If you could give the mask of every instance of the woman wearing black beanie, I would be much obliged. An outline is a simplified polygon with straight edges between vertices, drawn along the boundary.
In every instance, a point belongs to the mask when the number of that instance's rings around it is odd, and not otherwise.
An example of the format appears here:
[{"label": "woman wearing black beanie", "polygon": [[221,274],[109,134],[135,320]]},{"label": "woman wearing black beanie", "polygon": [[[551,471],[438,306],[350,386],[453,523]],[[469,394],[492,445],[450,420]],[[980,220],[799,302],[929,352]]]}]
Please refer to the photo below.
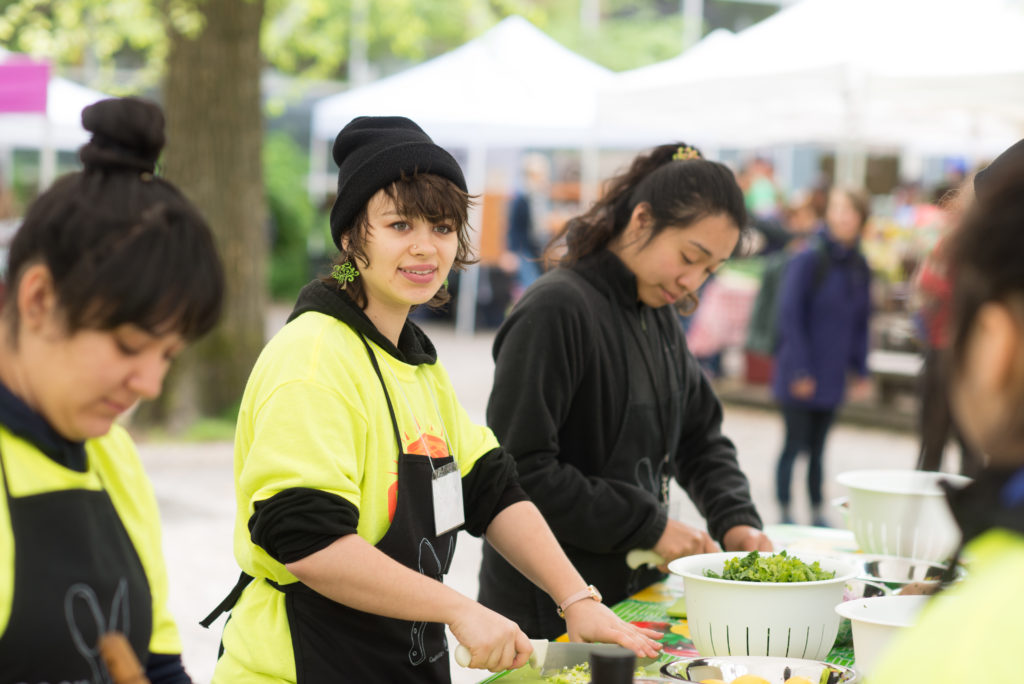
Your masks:
[{"label": "woman wearing black beanie", "polygon": [[617,642],[645,656],[656,655],[655,633],[626,624],[598,601],[563,553],[539,513],[518,486],[514,463],[486,427],[473,425],[458,402],[430,339],[407,317],[414,307],[444,303],[449,272],[470,263],[467,216],[470,199],[459,164],[410,120],[400,117],[359,117],[347,125],[336,138],[333,155],[339,167],[338,196],[331,213],[331,231],[339,252],[332,276],[306,285],[286,326],[267,345],[252,372],[241,404],[235,447],[237,511],[234,548],[244,576],[224,607],[233,605],[214,679],[218,683],[273,682],[448,682],[450,677],[444,626],[448,624],[472,666],[496,671],[524,665],[532,649],[524,633],[510,620],[447,587],[441,581],[451,563],[458,529],[486,537],[550,596],[550,613],[563,612],[572,639]]}]

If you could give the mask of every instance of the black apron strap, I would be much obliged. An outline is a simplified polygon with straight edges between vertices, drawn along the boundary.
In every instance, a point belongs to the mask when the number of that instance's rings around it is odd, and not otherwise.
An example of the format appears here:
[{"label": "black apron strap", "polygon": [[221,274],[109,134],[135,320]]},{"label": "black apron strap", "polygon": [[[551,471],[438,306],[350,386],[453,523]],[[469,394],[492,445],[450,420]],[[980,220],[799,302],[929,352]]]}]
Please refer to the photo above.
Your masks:
[{"label": "black apron strap", "polygon": [[360,333],[360,338],[363,342],[379,380],[386,400],[390,415],[398,451],[402,452],[402,443],[399,432],[397,422],[396,415],[379,366],[376,356],[365,337]]},{"label": "black apron strap", "polygon": [[2,450],[0,450],[0,477],[2,477],[3,483],[4,492],[8,501],[12,498],[11,497],[3,456]]},{"label": "black apron strap", "polygon": [[216,619],[222,614],[231,610],[237,602],[242,592],[254,578],[243,571],[242,571],[236,584],[233,588],[217,607],[206,617],[198,623],[205,628],[209,628]]}]

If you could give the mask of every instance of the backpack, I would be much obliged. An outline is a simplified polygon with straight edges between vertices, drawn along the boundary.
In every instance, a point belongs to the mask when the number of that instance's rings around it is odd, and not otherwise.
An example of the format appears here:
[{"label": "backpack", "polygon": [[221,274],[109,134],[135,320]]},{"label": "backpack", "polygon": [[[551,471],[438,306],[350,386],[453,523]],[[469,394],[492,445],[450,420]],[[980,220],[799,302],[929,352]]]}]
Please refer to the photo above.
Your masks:
[{"label": "backpack", "polygon": [[[767,356],[773,356],[777,349],[779,341],[778,319],[782,285],[786,271],[794,255],[783,250],[771,253],[766,257],[761,286],[753,304],[751,316],[749,321],[745,348],[750,351]],[[812,248],[816,253],[816,261],[812,289],[816,291],[824,281],[830,271],[832,263],[825,240],[815,239]]]}]

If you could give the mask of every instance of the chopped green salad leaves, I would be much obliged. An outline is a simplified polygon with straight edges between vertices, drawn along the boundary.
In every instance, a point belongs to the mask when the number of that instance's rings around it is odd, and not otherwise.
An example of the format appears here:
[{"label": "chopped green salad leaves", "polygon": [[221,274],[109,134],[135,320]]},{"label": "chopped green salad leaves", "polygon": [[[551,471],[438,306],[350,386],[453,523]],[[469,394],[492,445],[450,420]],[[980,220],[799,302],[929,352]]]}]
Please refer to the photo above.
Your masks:
[{"label": "chopped green salad leaves", "polygon": [[834,578],[835,572],[822,570],[817,560],[809,565],[797,558],[791,557],[784,550],[774,555],[761,556],[758,551],[753,551],[745,556],[733,558],[726,561],[721,575],[706,569],[704,575],[710,578],[738,581],[782,583],[789,582],[820,581]]},{"label": "chopped green salad leaves", "polygon": [[571,668],[565,668],[546,677],[546,681],[552,684],[585,684],[590,682],[589,664],[581,664]]}]

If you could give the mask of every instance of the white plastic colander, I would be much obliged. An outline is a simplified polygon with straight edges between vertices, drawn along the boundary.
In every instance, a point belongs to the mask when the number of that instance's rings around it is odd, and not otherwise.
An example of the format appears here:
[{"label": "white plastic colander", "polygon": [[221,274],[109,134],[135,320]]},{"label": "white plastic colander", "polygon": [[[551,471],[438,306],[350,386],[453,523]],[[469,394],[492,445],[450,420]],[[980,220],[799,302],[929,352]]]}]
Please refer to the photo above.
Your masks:
[{"label": "white plastic colander", "polygon": [[854,600],[838,605],[835,609],[838,614],[851,620],[852,626],[854,652],[857,670],[863,674],[867,674],[872,670],[888,646],[901,631],[915,623],[920,612],[933,597],[916,595],[908,596],[895,595]]},{"label": "white plastic colander", "polygon": [[691,639],[700,654],[706,656],[749,655],[822,659],[830,652],[837,635],[840,620],[833,608],[842,601],[845,583],[857,575],[857,567],[852,563],[818,555],[787,551],[788,555],[798,558],[808,564],[818,561],[822,569],[836,572],[833,579],[821,581],[782,583],[746,582],[708,578],[703,574],[707,569],[721,575],[726,560],[747,555],[743,552],[704,554],[680,558],[669,563],[669,570],[683,578]]},{"label": "white plastic colander", "polygon": [[840,473],[836,481],[850,489],[847,525],[853,532],[860,549],[866,553],[889,555],[935,562],[947,561],[954,552],[960,541],[960,532],[949,510],[940,482],[945,481],[959,488],[971,482],[970,478],[946,473],[910,470],[863,470]]}]

